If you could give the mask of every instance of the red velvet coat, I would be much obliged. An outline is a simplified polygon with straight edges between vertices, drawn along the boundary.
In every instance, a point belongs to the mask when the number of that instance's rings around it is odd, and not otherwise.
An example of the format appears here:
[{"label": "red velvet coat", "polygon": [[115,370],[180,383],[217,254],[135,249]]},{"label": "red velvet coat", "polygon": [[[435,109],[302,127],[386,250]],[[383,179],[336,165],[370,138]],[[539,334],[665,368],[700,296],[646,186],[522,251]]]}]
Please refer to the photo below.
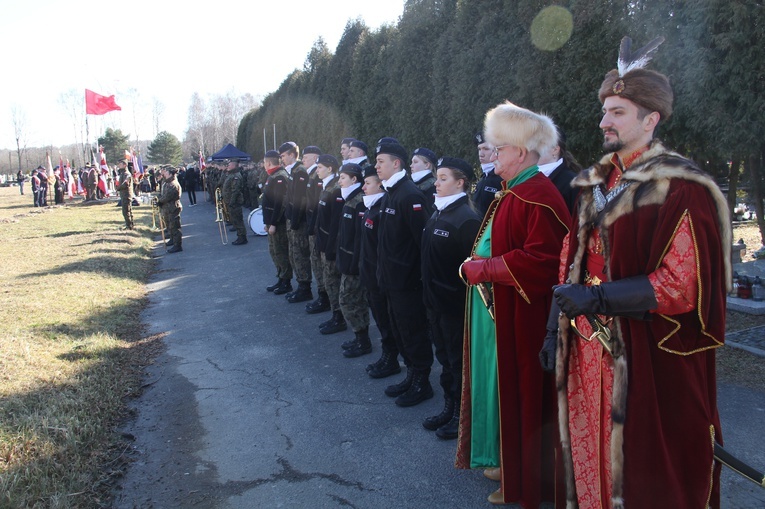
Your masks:
[{"label": "red velvet coat", "polygon": [[[501,256],[516,282],[512,285],[493,284],[494,293],[500,416],[500,450],[502,477],[501,487],[506,501],[520,503],[523,507],[536,509],[543,500],[554,500],[554,450],[557,439],[555,424],[555,394],[553,377],[542,371],[538,356],[546,331],[546,323],[552,297],[552,286],[557,283],[558,265],[562,241],[567,232],[570,216],[566,205],[557,189],[544,175],[539,173],[528,180],[502,192],[501,197],[493,201],[488,210],[481,232],[492,218],[491,243],[491,257]],[[456,464],[457,468],[470,468],[470,361],[463,362],[463,386],[459,443]],[[465,342],[465,360],[470,358],[469,334]]]},{"label": "red velvet coat", "polygon": [[[655,142],[622,176],[622,182],[633,181],[632,185],[614,200],[599,215],[594,208],[592,186],[603,182],[610,170],[608,155],[597,165],[579,174],[572,184],[582,189],[565,267],[574,267],[568,275],[573,283],[582,283],[587,241],[593,224],[599,226],[602,237],[608,278],[612,281],[653,272],[666,254],[677,227],[685,217],[690,219],[697,256],[698,278],[698,302],[696,310],[668,317],[657,313],[650,322],[618,318],[612,330],[624,355],[614,361],[613,417],[611,454],[613,506],[632,508],[662,507],[683,508],[719,507],[719,465],[713,461],[713,439],[722,442],[716,399],[715,350],[724,340],[726,291],[730,275],[730,227],[725,200],[714,182],[690,161],[667,151],[659,142]],[[570,333],[566,321],[562,320],[556,368],[559,391],[559,415],[567,466],[570,462],[568,420],[570,411],[566,395],[571,341],[581,341]],[[572,479],[569,471],[569,498],[574,499]],[[592,483],[600,476],[594,471]]]}]

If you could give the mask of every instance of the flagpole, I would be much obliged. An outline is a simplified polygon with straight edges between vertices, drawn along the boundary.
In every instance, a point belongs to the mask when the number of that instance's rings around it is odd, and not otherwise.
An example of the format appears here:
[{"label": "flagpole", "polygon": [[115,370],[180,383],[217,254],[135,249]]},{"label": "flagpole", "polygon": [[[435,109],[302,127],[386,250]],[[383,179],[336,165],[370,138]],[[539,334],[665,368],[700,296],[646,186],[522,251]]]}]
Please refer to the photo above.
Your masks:
[{"label": "flagpole", "polygon": [[273,148],[275,151],[277,147],[276,144],[276,131],[275,122],[273,125]]},{"label": "flagpole", "polygon": [[268,151],[267,146],[266,134],[266,130],[264,127],[263,131],[264,143],[264,154]]}]

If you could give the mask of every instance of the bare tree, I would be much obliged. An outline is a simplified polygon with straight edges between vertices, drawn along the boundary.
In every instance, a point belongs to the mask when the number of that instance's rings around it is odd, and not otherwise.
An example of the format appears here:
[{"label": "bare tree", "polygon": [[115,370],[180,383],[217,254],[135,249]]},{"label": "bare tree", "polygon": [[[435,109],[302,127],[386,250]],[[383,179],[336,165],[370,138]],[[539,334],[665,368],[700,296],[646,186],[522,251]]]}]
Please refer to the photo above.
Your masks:
[{"label": "bare tree", "polygon": [[18,170],[22,171],[22,155],[26,149],[26,114],[16,105],[11,106],[11,118],[13,126],[15,139],[17,147],[18,166]]},{"label": "bare tree", "polygon": [[159,98],[153,97],[153,105],[152,112],[154,132],[153,133],[153,138],[157,138],[156,137],[160,131],[160,121],[165,111],[165,106],[163,102],[158,99]]},{"label": "bare tree", "polygon": [[85,115],[83,94],[81,89],[70,89],[60,94],[59,99],[59,103],[69,116],[72,122],[74,134],[75,143],[77,147],[77,161],[72,160],[72,163],[81,166],[84,164],[83,155],[85,151],[84,143],[85,137],[84,129],[85,125]]}]

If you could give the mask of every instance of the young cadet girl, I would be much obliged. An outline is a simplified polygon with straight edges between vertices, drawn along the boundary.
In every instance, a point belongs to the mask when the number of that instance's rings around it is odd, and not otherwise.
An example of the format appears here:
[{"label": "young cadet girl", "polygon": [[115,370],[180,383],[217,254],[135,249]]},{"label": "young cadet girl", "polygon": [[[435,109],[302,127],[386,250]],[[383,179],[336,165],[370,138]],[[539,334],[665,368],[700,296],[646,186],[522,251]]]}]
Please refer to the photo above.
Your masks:
[{"label": "young cadet girl", "polygon": [[469,256],[481,223],[481,219],[471,203],[466,193],[475,177],[472,167],[462,159],[444,157],[438,163],[436,182],[435,211],[424,227],[421,250],[423,294],[437,359],[442,366],[440,382],[444,392],[444,408],[440,414],[425,419],[422,424],[426,429],[436,431],[437,438],[446,439],[456,439],[458,435],[462,373],[463,332],[466,288],[459,276],[459,265]]}]

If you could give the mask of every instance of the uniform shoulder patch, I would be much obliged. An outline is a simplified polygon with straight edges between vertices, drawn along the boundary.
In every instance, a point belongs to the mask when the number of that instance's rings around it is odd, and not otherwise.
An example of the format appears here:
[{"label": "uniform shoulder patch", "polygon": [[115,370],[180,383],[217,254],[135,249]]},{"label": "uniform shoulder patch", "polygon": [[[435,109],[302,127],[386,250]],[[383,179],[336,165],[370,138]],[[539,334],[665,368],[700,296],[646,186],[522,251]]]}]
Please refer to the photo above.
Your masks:
[{"label": "uniform shoulder patch", "polygon": [[414,211],[418,211],[422,210],[422,204],[418,204],[413,204],[412,207]]}]

